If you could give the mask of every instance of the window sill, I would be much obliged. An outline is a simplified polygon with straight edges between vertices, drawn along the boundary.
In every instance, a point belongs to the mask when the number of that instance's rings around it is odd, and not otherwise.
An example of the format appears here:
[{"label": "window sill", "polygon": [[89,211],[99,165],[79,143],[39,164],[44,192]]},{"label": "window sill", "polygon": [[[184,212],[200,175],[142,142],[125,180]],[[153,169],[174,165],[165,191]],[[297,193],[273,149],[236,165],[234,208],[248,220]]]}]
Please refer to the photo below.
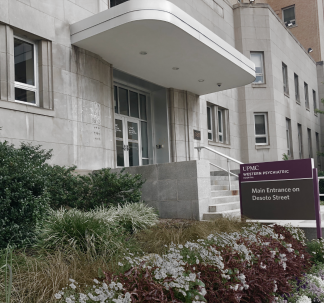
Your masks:
[{"label": "window sill", "polygon": [[252,88],[266,88],[267,86],[267,84],[265,83],[261,83],[259,84],[255,83],[250,84],[252,85]]},{"label": "window sill", "polygon": [[289,98],[290,98],[290,95],[284,92],[284,95]]},{"label": "window sill", "polygon": [[288,29],[294,28],[299,26],[296,24],[289,27],[287,26],[285,27]]},{"label": "window sill", "polygon": [[22,104],[22,103],[7,101],[0,100],[0,108],[17,111],[26,112],[34,114],[52,117],[56,116],[55,115],[55,111],[53,110],[46,109],[40,108],[34,105]]},{"label": "window sill", "polygon": [[270,145],[255,145],[255,148],[256,150],[261,149],[270,149],[271,148]]},{"label": "window sill", "polygon": [[310,112],[310,108],[307,108],[306,106],[306,110]]},{"label": "window sill", "polygon": [[223,143],[217,143],[212,141],[208,141],[208,145],[220,147],[225,148],[229,148],[230,150],[231,146],[230,145]]},{"label": "window sill", "polygon": [[318,113],[314,112],[314,114],[317,118],[318,117]]},{"label": "window sill", "polygon": [[297,100],[296,99],[296,103],[299,105],[301,105],[301,102]]}]

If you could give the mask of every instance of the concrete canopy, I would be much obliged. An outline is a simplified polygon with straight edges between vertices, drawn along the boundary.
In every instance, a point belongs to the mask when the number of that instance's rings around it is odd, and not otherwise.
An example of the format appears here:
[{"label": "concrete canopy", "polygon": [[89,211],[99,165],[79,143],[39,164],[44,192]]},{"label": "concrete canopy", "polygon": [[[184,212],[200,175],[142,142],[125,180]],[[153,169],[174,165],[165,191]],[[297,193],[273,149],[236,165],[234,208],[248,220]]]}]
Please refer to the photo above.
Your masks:
[{"label": "concrete canopy", "polygon": [[255,77],[255,66],[250,60],[203,25],[169,1],[136,0],[126,2],[85,19],[71,25],[71,36],[72,44],[97,54],[116,68],[164,87],[186,90],[201,95],[246,85],[254,81]]}]

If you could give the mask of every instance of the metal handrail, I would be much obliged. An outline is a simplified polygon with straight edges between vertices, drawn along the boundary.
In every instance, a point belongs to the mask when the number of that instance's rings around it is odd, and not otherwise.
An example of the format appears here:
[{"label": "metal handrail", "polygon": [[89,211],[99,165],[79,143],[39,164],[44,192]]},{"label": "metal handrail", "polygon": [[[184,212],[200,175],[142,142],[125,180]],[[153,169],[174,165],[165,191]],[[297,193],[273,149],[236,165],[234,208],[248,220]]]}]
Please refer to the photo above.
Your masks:
[{"label": "metal handrail", "polygon": [[216,167],[228,173],[229,185],[229,190],[231,190],[231,175],[238,177],[238,176],[230,171],[230,161],[234,162],[238,164],[245,164],[241,162],[224,154],[217,151],[208,147],[204,146],[195,147],[198,151],[198,158],[200,161],[200,153],[202,149],[206,149],[227,159],[227,170],[215,164],[210,162],[211,165]]},{"label": "metal handrail", "polygon": [[[318,177],[319,182],[321,180],[319,179],[324,179],[324,177]],[[324,196],[324,194],[319,194],[319,196]]]}]

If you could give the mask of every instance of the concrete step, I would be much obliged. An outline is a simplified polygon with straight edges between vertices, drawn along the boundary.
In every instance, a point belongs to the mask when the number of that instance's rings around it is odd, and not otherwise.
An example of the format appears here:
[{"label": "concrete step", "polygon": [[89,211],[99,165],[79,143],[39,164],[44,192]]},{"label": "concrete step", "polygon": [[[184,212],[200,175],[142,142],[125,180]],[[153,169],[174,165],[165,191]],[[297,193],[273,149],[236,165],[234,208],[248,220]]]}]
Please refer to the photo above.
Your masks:
[{"label": "concrete step", "polygon": [[[228,176],[211,176],[211,178],[210,176],[211,180],[227,180],[228,182]],[[230,179],[234,181],[238,180],[238,178],[234,176],[231,176]]]},{"label": "concrete step", "polygon": [[[229,185],[229,181],[227,180],[212,180],[211,178],[211,185]],[[232,180],[231,183],[233,185],[238,185],[239,183],[239,181],[237,180]]]},{"label": "concrete step", "polygon": [[240,199],[238,195],[233,195],[235,196],[229,196],[213,197],[211,199],[211,205],[218,204],[226,203],[231,202],[235,202],[240,201]]},{"label": "concrete step", "polygon": [[209,208],[209,212],[213,212],[211,213],[217,212],[221,212],[233,210],[239,210],[240,208],[240,202],[238,201],[234,202],[233,202],[221,204],[210,205]]},{"label": "concrete step", "polygon": [[211,196],[213,197],[230,196],[237,195],[235,196],[239,195],[239,190],[217,190],[215,191],[211,191]]},{"label": "concrete step", "polygon": [[[225,190],[229,190],[229,188],[228,184],[226,185],[211,185],[211,189],[212,191]],[[233,183],[231,189],[234,190],[239,190],[239,185],[234,184],[233,186]]]},{"label": "concrete step", "polygon": [[216,212],[204,213],[203,216],[203,220],[215,220],[220,218],[229,217],[240,217],[240,209],[237,209],[228,211],[220,212]]}]

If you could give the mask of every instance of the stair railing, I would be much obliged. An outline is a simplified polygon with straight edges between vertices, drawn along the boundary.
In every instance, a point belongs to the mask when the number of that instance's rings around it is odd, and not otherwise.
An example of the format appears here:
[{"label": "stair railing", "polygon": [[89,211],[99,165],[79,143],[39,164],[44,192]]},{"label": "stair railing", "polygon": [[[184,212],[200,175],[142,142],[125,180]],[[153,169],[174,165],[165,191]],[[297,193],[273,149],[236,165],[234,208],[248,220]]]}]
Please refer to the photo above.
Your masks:
[{"label": "stair railing", "polygon": [[238,177],[239,176],[235,174],[230,171],[230,162],[233,162],[239,164],[245,164],[241,162],[224,154],[217,151],[211,148],[204,146],[195,147],[196,150],[197,148],[198,154],[198,158],[200,161],[200,153],[202,149],[205,149],[214,153],[227,159],[227,169],[221,167],[215,164],[210,162],[210,166],[211,165],[215,167],[228,173],[229,186],[229,190],[231,190],[232,186],[231,185],[231,175]]}]

